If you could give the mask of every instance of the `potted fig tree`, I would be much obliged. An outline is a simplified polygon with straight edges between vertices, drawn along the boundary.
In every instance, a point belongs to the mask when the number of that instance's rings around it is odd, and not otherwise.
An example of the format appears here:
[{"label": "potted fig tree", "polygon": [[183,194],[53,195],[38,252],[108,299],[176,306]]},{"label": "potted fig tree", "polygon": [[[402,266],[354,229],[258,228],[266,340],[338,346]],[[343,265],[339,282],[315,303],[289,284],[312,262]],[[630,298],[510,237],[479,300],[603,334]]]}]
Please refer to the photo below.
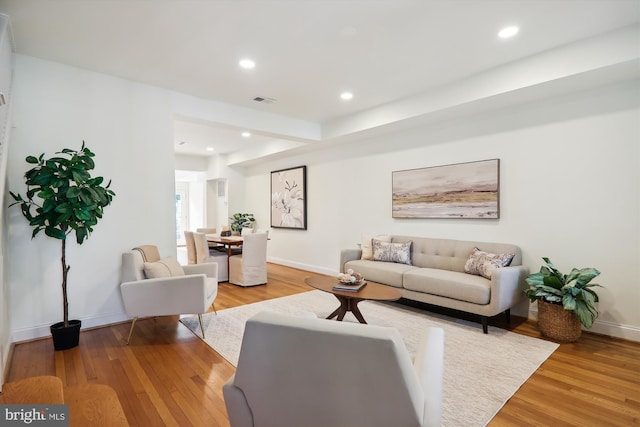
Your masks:
[{"label": "potted fig tree", "polygon": [[552,264],[549,258],[543,257],[545,264],[541,267],[539,272],[532,274],[525,279],[529,287],[525,292],[531,301],[538,301],[538,321],[540,329],[543,335],[562,342],[570,342],[575,341],[581,336],[582,326],[589,329],[599,314],[596,304],[599,300],[597,293],[591,288],[602,286],[590,282],[601,273],[595,268],[572,269],[569,274],[563,274]]},{"label": "potted fig tree", "polygon": [[80,150],[64,149],[51,158],[45,159],[43,153],[39,157],[29,156],[25,158],[26,162],[35,166],[27,171],[24,176],[27,189],[25,196],[10,192],[14,202],[10,206],[19,205],[22,213],[33,229],[32,239],[42,231],[48,236],[61,241],[63,320],[50,326],[55,350],[64,350],[78,345],[81,320],[69,320],[67,289],[67,281],[70,268],[66,258],[66,245],[68,236],[75,234],[76,242],[81,245],[88,237],[103,215],[103,209],[111,203],[115,194],[110,188],[111,181],[103,187],[104,177],[92,177],[90,171],[94,169],[94,153],[89,150],[83,141]]}]

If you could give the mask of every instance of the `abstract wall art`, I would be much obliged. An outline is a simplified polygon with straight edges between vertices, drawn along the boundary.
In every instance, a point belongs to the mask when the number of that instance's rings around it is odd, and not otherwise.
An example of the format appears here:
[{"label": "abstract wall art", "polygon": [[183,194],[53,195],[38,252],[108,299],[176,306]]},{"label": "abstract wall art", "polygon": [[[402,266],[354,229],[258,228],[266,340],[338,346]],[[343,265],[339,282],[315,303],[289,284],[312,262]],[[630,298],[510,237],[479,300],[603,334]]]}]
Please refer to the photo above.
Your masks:
[{"label": "abstract wall art", "polygon": [[470,218],[499,219],[499,159],[487,160],[399,171],[392,171],[392,218]]}]

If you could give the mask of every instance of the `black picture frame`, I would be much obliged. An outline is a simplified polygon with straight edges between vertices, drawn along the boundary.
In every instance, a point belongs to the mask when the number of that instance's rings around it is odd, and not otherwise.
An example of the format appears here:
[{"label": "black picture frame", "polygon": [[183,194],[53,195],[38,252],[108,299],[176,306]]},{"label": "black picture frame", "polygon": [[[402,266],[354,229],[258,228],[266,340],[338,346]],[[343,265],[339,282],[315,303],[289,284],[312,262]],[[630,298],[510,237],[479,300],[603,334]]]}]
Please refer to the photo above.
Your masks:
[{"label": "black picture frame", "polygon": [[271,227],[278,228],[307,230],[307,209],[306,170],[306,166],[298,166],[292,168],[284,169],[271,172]]}]

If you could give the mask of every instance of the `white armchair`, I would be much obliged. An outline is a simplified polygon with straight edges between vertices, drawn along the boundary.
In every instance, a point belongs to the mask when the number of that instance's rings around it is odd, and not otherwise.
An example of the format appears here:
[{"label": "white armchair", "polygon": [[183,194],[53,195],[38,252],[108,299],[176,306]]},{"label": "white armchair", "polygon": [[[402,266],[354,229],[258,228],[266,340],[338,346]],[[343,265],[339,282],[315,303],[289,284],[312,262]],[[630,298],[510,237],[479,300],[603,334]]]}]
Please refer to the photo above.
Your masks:
[{"label": "white armchair", "polygon": [[251,233],[243,236],[242,254],[229,257],[229,283],[244,286],[253,286],[267,283],[267,271],[266,262],[268,237],[266,233]]},{"label": "white armchair", "polygon": [[401,426],[440,426],[442,401],[444,334],[441,328],[427,328],[413,364],[398,331],[393,328],[288,316],[273,312],[262,312],[247,321],[236,372],[222,388],[231,427],[268,426],[286,427],[291,426],[321,427],[358,426],[376,427]]},{"label": "white armchair", "polygon": [[203,337],[204,333],[201,314],[207,312],[214,302],[218,291],[217,264],[213,263],[181,266],[172,258],[161,259],[155,246],[147,245],[122,254],[122,282],[120,287],[125,309],[128,315],[133,318],[127,341],[129,343],[136,322],[139,317],[185,314],[198,314]]}]

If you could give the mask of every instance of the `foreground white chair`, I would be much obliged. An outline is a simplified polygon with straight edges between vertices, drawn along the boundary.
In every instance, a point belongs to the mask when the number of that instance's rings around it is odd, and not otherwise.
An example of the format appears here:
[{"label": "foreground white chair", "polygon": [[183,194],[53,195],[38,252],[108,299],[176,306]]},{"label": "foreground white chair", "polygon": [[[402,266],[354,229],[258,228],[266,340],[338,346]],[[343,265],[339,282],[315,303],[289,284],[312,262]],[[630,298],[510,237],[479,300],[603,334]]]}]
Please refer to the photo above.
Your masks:
[{"label": "foreground white chair", "polygon": [[262,312],[247,321],[236,373],[222,387],[231,427],[267,426],[292,427],[330,427],[353,426],[381,427],[396,426],[441,426],[444,340],[444,331],[439,328],[429,328],[425,331],[413,364],[398,331],[393,328],[297,317],[271,312]]},{"label": "foreground white chair", "polygon": [[203,338],[204,332],[201,315],[207,312],[214,302],[218,291],[217,264],[213,263],[182,266],[173,258],[167,258],[161,259],[156,246],[145,245],[122,254],[122,282],[120,287],[125,309],[128,315],[133,318],[127,341],[129,343],[137,318],[145,316],[158,316],[184,314],[198,314]]},{"label": "foreground white chair", "polygon": [[266,233],[257,234],[256,232],[243,236],[242,254],[229,257],[229,283],[244,286],[253,286],[267,283],[267,269],[266,265],[267,245],[268,238]]}]

